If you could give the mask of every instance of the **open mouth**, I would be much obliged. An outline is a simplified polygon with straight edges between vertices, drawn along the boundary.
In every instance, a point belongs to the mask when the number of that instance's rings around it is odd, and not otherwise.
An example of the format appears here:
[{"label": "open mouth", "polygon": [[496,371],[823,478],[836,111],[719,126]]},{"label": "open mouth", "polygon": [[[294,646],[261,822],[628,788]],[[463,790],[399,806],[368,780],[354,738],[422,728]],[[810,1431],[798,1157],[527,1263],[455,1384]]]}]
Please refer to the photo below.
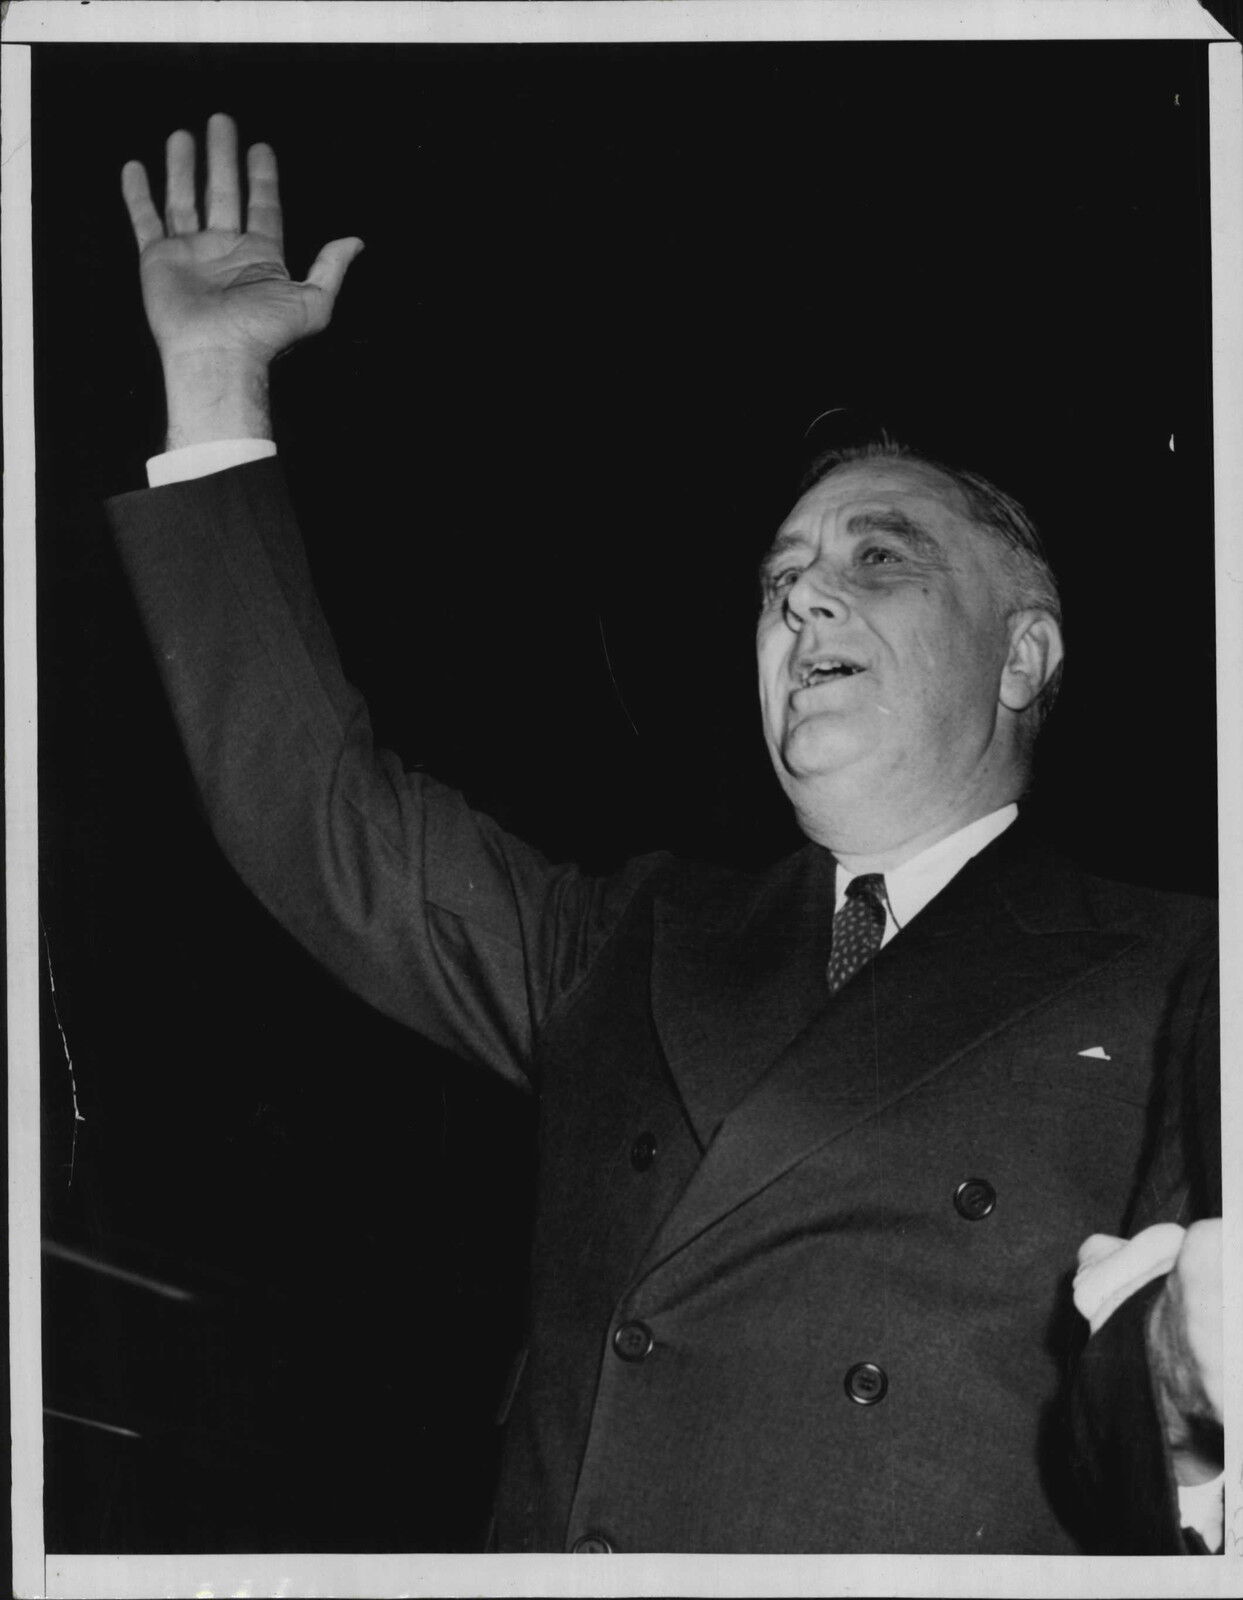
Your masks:
[{"label": "open mouth", "polygon": [[810,663],[804,664],[799,670],[797,680],[800,688],[809,688],[828,681],[856,675],[866,670],[859,664],[835,657],[829,657]]}]

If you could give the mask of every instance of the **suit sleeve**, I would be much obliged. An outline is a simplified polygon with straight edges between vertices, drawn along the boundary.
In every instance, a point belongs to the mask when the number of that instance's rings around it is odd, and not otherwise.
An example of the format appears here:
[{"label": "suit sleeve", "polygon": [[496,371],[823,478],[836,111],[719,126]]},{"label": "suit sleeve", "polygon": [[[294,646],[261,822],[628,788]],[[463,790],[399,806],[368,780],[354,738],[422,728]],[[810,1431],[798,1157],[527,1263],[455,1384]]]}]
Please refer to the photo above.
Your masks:
[{"label": "suit sleeve", "polygon": [[[1083,1539],[1095,1553],[1126,1555],[1204,1553],[1203,1540],[1181,1526],[1178,1490],[1165,1444],[1158,1401],[1147,1357],[1146,1332],[1149,1310],[1165,1279],[1158,1276],[1130,1296],[1087,1341],[1074,1370],[1069,1397],[1069,1425],[1073,1472],[1084,1512]],[[1126,1231],[1131,1236],[1160,1221],[1182,1224],[1221,1213],[1219,1006],[1214,952],[1202,947],[1171,1007],[1162,1072],[1153,1109],[1151,1137]]]},{"label": "suit sleeve", "polygon": [[407,773],[393,754],[374,748],[366,705],[344,675],[315,595],[279,465],[269,459],[195,480],[122,496],[107,505],[117,541],[212,830],[232,866],[272,915],[344,984],[380,1010],[465,1058],[478,1060],[515,1084],[528,1086],[533,1046],[545,1018],[587,971],[594,955],[660,858],[641,859],[613,878],[591,879],[569,866],[557,866],[468,807],[460,795],[422,773]]}]

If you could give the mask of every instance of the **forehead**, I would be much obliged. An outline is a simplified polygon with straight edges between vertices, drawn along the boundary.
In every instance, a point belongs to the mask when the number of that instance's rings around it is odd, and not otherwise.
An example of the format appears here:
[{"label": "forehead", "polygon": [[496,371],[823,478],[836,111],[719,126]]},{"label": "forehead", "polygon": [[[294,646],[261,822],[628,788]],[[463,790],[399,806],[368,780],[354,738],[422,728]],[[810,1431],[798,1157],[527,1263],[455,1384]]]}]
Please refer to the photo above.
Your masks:
[{"label": "forehead", "polygon": [[854,462],[835,468],[801,497],[778,529],[775,544],[834,535],[853,536],[855,532],[870,531],[864,518],[857,530],[851,528],[851,520],[868,511],[895,511],[945,545],[963,538],[974,542],[972,527],[962,495],[955,484],[939,472],[918,462],[882,460]]}]

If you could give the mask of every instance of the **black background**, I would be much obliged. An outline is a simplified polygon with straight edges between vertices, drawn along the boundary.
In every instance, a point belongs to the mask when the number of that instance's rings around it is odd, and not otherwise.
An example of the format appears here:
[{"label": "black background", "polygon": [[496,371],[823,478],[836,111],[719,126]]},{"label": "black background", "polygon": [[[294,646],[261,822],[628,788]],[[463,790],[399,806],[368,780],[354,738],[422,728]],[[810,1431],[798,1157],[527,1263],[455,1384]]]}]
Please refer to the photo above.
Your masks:
[{"label": "black background", "polygon": [[[598,869],[652,846],[751,862],[794,842],[758,736],[751,653],[754,565],[783,510],[802,429],[826,406],[861,403],[923,443],[993,475],[1037,513],[1065,587],[1069,664],[1030,805],[1068,851],[1110,875],[1211,893],[1215,878],[1205,50],[1198,45],[917,46],[38,48],[34,51],[42,908],[57,1004],[84,1121],[74,1129],[70,1073],[49,994],[43,1042],[46,1268],[47,1529],[51,1551],[469,1548],[482,1531],[497,1442],[491,1417],[520,1325],[532,1121],[524,1101],[368,1012],[334,987],[266,918],[218,860],[195,805],[101,515],[105,495],[138,486],[162,429],[158,365],[145,330],[118,169],[136,155],[159,174],[165,133],[226,109],[281,156],[290,267],[299,276],[328,237],[364,236],[329,333],[276,366],[278,439],[332,626],[385,742],[457,783],[516,832]],[[65,1260],[66,1249],[191,1294],[177,1300]]]}]

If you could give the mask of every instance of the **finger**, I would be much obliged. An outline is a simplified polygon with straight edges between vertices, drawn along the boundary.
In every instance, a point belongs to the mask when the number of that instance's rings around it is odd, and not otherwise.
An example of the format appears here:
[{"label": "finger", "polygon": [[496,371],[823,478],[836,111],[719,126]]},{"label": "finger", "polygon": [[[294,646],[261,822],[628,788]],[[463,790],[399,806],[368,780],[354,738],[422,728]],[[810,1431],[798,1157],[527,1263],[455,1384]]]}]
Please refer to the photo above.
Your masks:
[{"label": "finger", "polygon": [[248,191],[247,231],[260,235],[275,243],[278,250],[283,249],[283,222],[279,194],[279,182],[275,153],[269,145],[261,143],[251,146],[247,155]]},{"label": "finger", "polygon": [[185,130],[178,130],[169,137],[166,147],[165,223],[169,235],[185,234],[198,231],[199,222],[195,199],[195,171],[196,151],[194,137]]},{"label": "finger", "polygon": [[241,204],[237,152],[237,128],[232,118],[224,114],[215,114],[208,120],[206,141],[207,165],[205,200],[206,228],[232,232],[239,231],[241,223]]},{"label": "finger", "polygon": [[140,161],[130,161],[122,168],[121,181],[122,193],[140,253],[150,244],[165,237],[164,227],[152,200],[146,169]]},{"label": "finger", "polygon": [[333,241],[325,245],[316,258],[307,275],[306,281],[326,293],[331,304],[339,291],[348,267],[364,248],[363,241],[355,236]]}]

